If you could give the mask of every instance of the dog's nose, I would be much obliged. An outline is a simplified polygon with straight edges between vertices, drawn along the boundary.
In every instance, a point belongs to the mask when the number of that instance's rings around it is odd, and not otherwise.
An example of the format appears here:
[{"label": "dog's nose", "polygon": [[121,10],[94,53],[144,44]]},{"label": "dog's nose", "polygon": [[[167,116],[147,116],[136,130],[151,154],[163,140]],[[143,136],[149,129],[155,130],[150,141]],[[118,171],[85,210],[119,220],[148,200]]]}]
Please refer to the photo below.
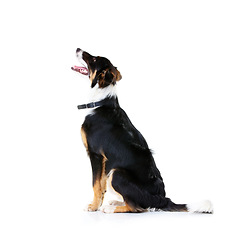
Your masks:
[{"label": "dog's nose", "polygon": [[76,49],[76,53],[80,52],[81,50],[82,49],[78,48]]}]

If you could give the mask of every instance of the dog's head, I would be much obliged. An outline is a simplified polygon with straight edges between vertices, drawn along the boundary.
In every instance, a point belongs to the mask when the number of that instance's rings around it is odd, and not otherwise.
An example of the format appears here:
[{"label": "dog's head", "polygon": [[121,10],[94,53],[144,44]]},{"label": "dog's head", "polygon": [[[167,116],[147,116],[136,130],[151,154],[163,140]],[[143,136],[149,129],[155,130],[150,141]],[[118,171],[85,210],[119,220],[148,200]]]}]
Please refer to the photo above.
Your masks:
[{"label": "dog's head", "polygon": [[110,84],[115,85],[117,81],[121,80],[121,75],[117,68],[113,66],[111,62],[106,58],[102,57],[95,57],[84,51],[83,51],[79,48],[77,48],[76,53],[77,57],[82,65],[84,66],[80,67],[78,66],[73,66],[72,69],[73,70],[85,75],[88,75],[91,82],[91,86],[92,88],[98,83],[99,88],[104,88],[110,85]]}]

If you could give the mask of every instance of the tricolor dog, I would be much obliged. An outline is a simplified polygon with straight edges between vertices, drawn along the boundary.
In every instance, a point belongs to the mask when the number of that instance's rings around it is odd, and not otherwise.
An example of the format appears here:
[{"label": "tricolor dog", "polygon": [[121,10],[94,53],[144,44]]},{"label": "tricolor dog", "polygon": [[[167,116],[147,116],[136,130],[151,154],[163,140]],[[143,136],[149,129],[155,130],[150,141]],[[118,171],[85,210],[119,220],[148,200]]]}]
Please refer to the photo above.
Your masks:
[{"label": "tricolor dog", "polygon": [[[116,92],[116,86],[122,77],[119,71],[107,58],[93,56],[79,48],[75,51],[80,64],[81,65],[72,67],[73,70],[89,77],[90,83],[94,98],[92,102],[77,106],[83,111],[88,108],[92,109],[91,113],[87,115],[81,129],[81,136],[91,162],[92,170],[94,198],[92,203],[88,205],[87,211],[96,211],[100,209],[104,212],[109,213],[144,212],[153,209],[167,211],[176,211],[213,213],[212,205],[210,201],[204,201],[198,204],[176,204],[166,197],[164,183],[159,170],[156,165],[151,152],[145,139],[132,123],[125,112],[120,106]],[[112,201],[110,205],[101,208],[107,188],[107,184],[121,197],[122,201]]]}]

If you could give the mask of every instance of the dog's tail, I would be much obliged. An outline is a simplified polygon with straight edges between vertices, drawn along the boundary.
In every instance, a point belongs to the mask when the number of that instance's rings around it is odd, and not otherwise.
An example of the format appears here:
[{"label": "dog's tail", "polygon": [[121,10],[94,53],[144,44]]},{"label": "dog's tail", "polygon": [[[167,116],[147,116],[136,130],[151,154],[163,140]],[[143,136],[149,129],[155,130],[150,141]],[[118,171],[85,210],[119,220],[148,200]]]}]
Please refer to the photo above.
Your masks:
[{"label": "dog's tail", "polygon": [[213,206],[212,202],[208,200],[205,200],[200,202],[189,204],[187,204],[187,206],[188,212],[203,213],[213,213]]},{"label": "dog's tail", "polygon": [[201,213],[213,213],[213,206],[211,202],[212,201],[207,200],[196,203],[188,204],[176,204],[174,203],[170,200],[167,206],[159,210],[163,211],[180,212],[184,212]]}]

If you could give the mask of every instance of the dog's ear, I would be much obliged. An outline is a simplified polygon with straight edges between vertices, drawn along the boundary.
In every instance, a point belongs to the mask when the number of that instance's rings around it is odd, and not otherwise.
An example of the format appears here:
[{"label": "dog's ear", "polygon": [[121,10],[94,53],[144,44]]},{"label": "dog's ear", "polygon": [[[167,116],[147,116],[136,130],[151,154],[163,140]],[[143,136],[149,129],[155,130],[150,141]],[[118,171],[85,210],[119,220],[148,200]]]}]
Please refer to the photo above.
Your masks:
[{"label": "dog's ear", "polygon": [[117,67],[115,67],[116,71],[116,81],[120,81],[122,78],[121,74],[120,73],[117,69]]},{"label": "dog's ear", "polygon": [[115,79],[114,81],[115,76],[112,69],[107,69],[107,71],[105,73],[105,80],[104,78],[105,84],[111,84],[111,82],[114,86],[115,82]]},{"label": "dog's ear", "polygon": [[104,82],[105,80],[104,85],[108,85],[112,84],[115,85],[117,81],[121,80],[121,78],[122,78],[120,73],[117,69],[116,67],[112,67],[112,68],[106,70],[105,75]]},{"label": "dog's ear", "polygon": [[105,87],[106,86],[111,84],[115,85],[117,81],[121,80],[121,77],[122,79],[120,72],[116,69],[118,68],[113,67],[108,69],[104,72],[104,77],[103,75],[101,81],[99,81],[99,86]]},{"label": "dog's ear", "polygon": [[98,82],[100,88],[102,88],[106,87],[111,84],[115,85],[117,80],[118,81],[122,79],[120,72],[116,69],[118,68],[109,68],[107,69],[102,71],[98,74],[95,75],[97,76],[93,79],[91,87],[93,88]]}]

